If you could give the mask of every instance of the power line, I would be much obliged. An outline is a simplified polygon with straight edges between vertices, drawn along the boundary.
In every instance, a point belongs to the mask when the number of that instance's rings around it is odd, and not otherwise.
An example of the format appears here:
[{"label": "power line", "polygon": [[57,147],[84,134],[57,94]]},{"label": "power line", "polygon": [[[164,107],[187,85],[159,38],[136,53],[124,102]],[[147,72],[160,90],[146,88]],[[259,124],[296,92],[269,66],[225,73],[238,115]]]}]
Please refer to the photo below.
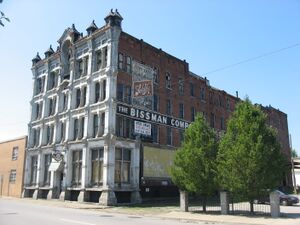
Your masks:
[{"label": "power line", "polygon": [[217,69],[215,69],[203,74],[204,75],[205,75],[221,71],[227,69],[237,66],[241,64],[248,63],[248,62],[258,60],[258,59],[266,57],[283,51],[300,46],[300,42],[297,43],[280,49],[275,50],[270,52],[264,53],[260,55],[246,59],[238,62],[221,67]]}]

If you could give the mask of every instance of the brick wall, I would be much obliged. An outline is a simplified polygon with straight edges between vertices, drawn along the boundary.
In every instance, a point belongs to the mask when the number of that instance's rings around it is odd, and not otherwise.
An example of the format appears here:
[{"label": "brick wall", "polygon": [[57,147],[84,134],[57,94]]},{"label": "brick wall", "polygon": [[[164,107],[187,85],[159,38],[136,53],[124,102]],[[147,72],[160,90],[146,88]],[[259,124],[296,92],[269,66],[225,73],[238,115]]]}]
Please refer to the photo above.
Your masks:
[{"label": "brick wall", "polygon": [[[154,84],[154,94],[158,95],[159,103],[158,112],[166,115],[167,107],[167,99],[171,100],[172,110],[171,116],[179,118],[179,105],[180,103],[184,104],[184,120],[191,121],[191,110],[193,106],[196,112],[204,113],[209,124],[212,116],[215,116],[214,127],[217,130],[221,130],[221,116],[226,121],[230,116],[238,99],[233,96],[228,94],[224,91],[216,89],[210,86],[208,79],[194,75],[189,72],[189,66],[187,62],[170,55],[165,52],[150,45],[123,32],[121,33],[119,45],[119,53],[121,53],[125,56],[130,56],[134,60],[144,64],[158,69],[158,82]],[[118,83],[129,85],[132,84],[131,76],[125,72],[118,72]],[[159,144],[166,145],[167,141],[166,127],[160,125]],[[176,147],[180,146],[180,137],[179,130],[172,128],[173,140],[173,146]],[[167,71],[171,76],[171,89],[166,88],[166,75]],[[181,96],[179,93],[179,79],[183,79],[184,83],[184,92]],[[200,96],[200,91],[202,87],[205,91],[205,98],[203,101]],[[194,87],[194,96],[191,96],[191,83]],[[226,100],[228,99],[230,106],[227,110]]]}]

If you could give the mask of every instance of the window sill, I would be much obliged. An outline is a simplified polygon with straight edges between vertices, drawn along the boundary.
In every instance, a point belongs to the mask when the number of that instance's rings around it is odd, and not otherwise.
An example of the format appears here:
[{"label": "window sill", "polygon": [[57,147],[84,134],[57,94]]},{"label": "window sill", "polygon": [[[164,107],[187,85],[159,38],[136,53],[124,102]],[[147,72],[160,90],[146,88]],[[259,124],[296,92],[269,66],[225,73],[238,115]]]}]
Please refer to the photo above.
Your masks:
[{"label": "window sill", "polygon": [[104,71],[105,71],[105,70],[107,66],[106,66],[104,67],[103,67],[98,70],[93,71],[92,74],[93,75],[100,73]]},{"label": "window sill", "polygon": [[70,109],[66,109],[58,113],[58,115],[62,115],[66,114],[69,110]]},{"label": "window sill", "polygon": [[73,185],[75,186],[69,187],[66,189],[72,191],[72,190],[76,191],[80,191],[84,189],[80,187],[82,186],[80,185],[76,185],[78,186]]},{"label": "window sill", "polygon": [[41,147],[40,144],[39,146],[35,146],[31,147],[28,148],[28,151],[34,151]]},{"label": "window sill", "polygon": [[54,143],[50,143],[52,144],[46,144],[41,147],[42,148],[47,148],[55,146],[54,145]]},{"label": "window sill", "polygon": [[32,120],[31,123],[34,124],[38,123],[42,121],[42,118],[40,118],[38,119]]},{"label": "window sill", "polygon": [[42,96],[44,92],[40,92],[42,93],[35,94],[33,97],[33,98],[37,98],[42,97]]},{"label": "window sill", "polygon": [[39,189],[44,190],[48,190],[53,189],[49,186],[51,185],[44,185],[41,187],[39,187]]},{"label": "window sill", "polygon": [[74,77],[74,82],[78,82],[86,79],[87,78],[87,74],[81,74],[83,75],[79,75],[81,76],[77,78]]},{"label": "window sill", "polygon": [[46,91],[47,94],[52,92],[56,92],[58,88],[58,86],[54,87]]},{"label": "window sill", "polygon": [[97,137],[90,137],[86,140],[90,141],[94,141],[103,140],[104,138],[104,134],[103,136]]},{"label": "window sill", "polygon": [[106,99],[103,100],[95,102],[90,105],[92,107],[93,106],[97,106],[102,104],[105,103]]},{"label": "window sill", "polygon": [[90,191],[102,191],[103,189],[103,184],[101,184],[97,186],[92,185],[94,186],[90,185],[90,186],[85,188],[85,190]]},{"label": "window sill", "polygon": [[53,119],[56,115],[58,113],[54,113],[56,114],[50,115],[45,117],[45,119]]},{"label": "window sill", "polygon": [[71,113],[82,110],[86,108],[86,106],[79,106],[78,108],[72,109],[71,108]]},{"label": "window sill", "polygon": [[87,139],[84,137],[81,139],[71,140],[67,143],[72,144],[74,144],[81,143]]},{"label": "window sill", "polygon": [[28,186],[25,186],[24,189],[32,190],[37,189],[36,184],[28,184]]}]

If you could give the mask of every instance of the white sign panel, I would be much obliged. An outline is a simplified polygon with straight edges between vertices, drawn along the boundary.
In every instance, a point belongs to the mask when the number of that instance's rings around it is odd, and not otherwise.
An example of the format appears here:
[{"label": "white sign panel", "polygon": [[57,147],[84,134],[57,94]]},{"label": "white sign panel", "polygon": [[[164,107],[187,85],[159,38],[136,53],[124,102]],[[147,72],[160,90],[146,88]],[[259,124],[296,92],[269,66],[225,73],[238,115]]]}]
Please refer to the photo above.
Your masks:
[{"label": "white sign panel", "polygon": [[134,121],[134,129],[135,133],[144,135],[151,136],[151,124],[149,123],[147,123],[139,121]]}]

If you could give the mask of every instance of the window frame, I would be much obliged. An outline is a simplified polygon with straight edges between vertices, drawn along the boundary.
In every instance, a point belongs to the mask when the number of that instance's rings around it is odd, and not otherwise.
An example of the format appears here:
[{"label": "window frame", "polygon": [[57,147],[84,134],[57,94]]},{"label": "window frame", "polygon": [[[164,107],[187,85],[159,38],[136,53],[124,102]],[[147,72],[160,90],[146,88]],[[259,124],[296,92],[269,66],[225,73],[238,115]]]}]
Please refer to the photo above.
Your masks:
[{"label": "window frame", "polygon": [[102,50],[100,49],[96,51],[95,52],[95,61],[96,63],[94,72],[99,71],[102,67]]},{"label": "window frame", "polygon": [[[132,149],[126,148],[116,147],[115,150],[115,178],[114,183],[117,184],[130,184],[131,180],[131,163],[132,155],[131,157],[132,151]],[[116,152],[120,150],[121,152],[120,158],[117,157],[119,154]],[[124,157],[126,156],[126,152],[127,153],[129,157],[128,158]],[[119,170],[118,172],[118,168],[119,166]],[[127,168],[127,172],[126,170]]]},{"label": "window frame", "polygon": [[48,186],[50,185],[51,175],[51,171],[49,171],[49,169],[51,162],[52,158],[51,154],[45,154],[44,157],[44,171],[43,184],[44,186]]},{"label": "window frame", "polygon": [[[103,178],[104,158],[104,147],[100,147],[96,148],[92,148],[90,151],[91,151],[91,185],[95,187],[95,186],[97,187],[103,185]],[[93,152],[96,152],[97,150],[97,156],[95,160],[93,157]],[[95,167],[97,167],[97,175],[93,174],[95,173],[94,170]],[[95,180],[94,179],[94,175],[97,176]],[[98,164],[95,166],[94,168],[94,164]]]},{"label": "window frame", "polygon": [[166,113],[167,115],[171,115],[172,113],[172,104],[170,99],[167,99],[166,102]]},{"label": "window frame", "polygon": [[12,150],[12,161],[18,160],[19,152],[19,147],[18,146],[14,146]]},{"label": "window frame", "polygon": [[183,103],[179,103],[179,118],[184,119],[184,113],[185,115],[184,110],[184,104]]},{"label": "window frame", "polygon": [[183,96],[184,94],[184,79],[180,77],[178,81],[179,95]]},{"label": "window frame", "polygon": [[126,72],[130,74],[131,74],[132,66],[132,60],[130,56],[126,56]]},{"label": "window frame", "polygon": [[37,155],[33,155],[32,157],[31,155],[31,163],[30,167],[31,165],[30,169],[31,167],[30,180],[30,184],[32,185],[36,185],[37,173],[38,161],[38,157]]},{"label": "window frame", "polygon": [[195,108],[193,105],[191,108],[191,121],[194,122],[195,120],[195,118],[196,114],[195,116],[196,112]]},{"label": "window frame", "polygon": [[9,182],[10,183],[15,183],[16,181],[17,172],[16,169],[12,169],[11,171],[10,169]]},{"label": "window frame", "polygon": [[195,87],[193,83],[190,83],[190,94],[193,98],[195,95]]},{"label": "window frame", "polygon": [[[77,187],[81,186],[82,180],[82,149],[77,149],[79,150],[73,150],[72,153],[72,168],[71,185],[73,186],[77,186]],[[78,153],[78,159],[77,157],[76,153],[77,155]],[[78,177],[75,176],[77,175]],[[76,155],[76,159],[75,157]]]},{"label": "window frame", "polygon": [[167,89],[172,89],[171,80],[171,74],[168,72],[165,73],[165,78],[166,84],[165,85]]}]

